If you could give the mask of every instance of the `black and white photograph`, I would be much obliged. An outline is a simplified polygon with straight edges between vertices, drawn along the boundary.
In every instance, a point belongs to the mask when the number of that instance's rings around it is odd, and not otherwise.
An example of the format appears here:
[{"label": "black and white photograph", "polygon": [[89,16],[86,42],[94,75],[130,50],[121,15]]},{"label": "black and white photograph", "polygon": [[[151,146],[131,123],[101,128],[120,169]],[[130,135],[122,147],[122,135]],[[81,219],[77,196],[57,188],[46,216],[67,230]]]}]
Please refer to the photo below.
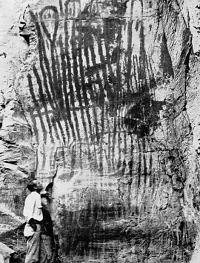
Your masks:
[{"label": "black and white photograph", "polygon": [[200,263],[200,0],[0,0],[0,263]]}]

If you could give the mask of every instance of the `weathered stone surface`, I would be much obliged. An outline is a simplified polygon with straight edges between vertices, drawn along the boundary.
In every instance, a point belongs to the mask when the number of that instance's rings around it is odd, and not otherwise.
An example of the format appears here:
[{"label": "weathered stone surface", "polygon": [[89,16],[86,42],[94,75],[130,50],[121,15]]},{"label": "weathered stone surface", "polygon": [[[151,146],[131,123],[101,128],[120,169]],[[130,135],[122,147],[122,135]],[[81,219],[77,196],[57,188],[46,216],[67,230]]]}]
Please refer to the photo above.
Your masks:
[{"label": "weathered stone surface", "polygon": [[0,255],[4,256],[3,257],[3,259],[2,263],[7,262],[9,262],[10,256],[11,254],[15,253],[15,251],[11,249],[7,246],[4,244],[0,242]]},{"label": "weathered stone surface", "polygon": [[[2,71],[0,101],[0,184],[2,196],[0,204],[20,216],[25,195],[24,186],[34,170],[51,195],[51,210],[63,260],[82,262],[143,262],[186,262],[190,260],[194,244],[195,235],[198,231],[193,224],[199,222],[199,115],[198,111],[199,99],[199,36],[198,1],[82,1],[45,0],[41,1],[12,1],[9,7],[2,3],[4,9],[9,8],[13,15],[8,18],[3,15],[5,37],[1,42],[2,53],[0,60]],[[199,251],[197,243],[192,263]],[[130,232],[128,236],[124,229]]]}]

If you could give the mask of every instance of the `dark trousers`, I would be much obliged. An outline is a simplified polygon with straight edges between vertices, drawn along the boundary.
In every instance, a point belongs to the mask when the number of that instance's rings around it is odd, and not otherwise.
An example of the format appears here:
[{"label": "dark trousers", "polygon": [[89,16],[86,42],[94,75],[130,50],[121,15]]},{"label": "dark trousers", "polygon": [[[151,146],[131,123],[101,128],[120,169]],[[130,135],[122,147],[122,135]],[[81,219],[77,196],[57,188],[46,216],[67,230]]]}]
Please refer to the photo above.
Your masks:
[{"label": "dark trousers", "polygon": [[40,259],[40,263],[48,263],[52,261],[53,257],[53,250],[52,241],[52,237],[44,234],[42,234],[41,237],[41,242]]}]

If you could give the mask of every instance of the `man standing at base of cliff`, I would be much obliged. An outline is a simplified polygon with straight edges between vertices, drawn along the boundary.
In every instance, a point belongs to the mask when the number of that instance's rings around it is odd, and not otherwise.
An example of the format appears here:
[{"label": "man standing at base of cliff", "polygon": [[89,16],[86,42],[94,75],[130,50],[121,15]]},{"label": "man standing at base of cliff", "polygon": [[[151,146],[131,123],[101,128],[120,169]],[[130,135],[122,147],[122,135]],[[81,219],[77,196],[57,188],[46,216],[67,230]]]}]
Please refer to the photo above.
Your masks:
[{"label": "man standing at base of cliff", "polygon": [[41,200],[41,197],[39,193],[40,193],[42,189],[42,185],[38,182],[35,180],[30,183],[27,186],[29,193],[25,200],[24,208],[23,213],[26,219],[26,224],[24,230],[24,236],[26,237],[27,243],[27,251],[25,261],[25,263],[34,263],[39,262],[40,251],[41,239],[41,223],[43,219]]}]

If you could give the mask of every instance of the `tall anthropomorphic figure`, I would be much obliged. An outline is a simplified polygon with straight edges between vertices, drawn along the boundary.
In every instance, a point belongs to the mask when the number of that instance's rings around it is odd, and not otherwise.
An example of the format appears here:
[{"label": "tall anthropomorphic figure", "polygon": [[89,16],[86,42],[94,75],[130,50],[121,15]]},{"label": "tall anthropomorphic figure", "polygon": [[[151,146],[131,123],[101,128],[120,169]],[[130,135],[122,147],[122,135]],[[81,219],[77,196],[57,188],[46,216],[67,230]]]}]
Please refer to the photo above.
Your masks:
[{"label": "tall anthropomorphic figure", "polygon": [[37,181],[35,180],[33,181],[27,185],[27,188],[29,192],[25,200],[23,215],[25,216],[26,222],[24,230],[24,236],[26,237],[27,243],[27,251],[25,261],[25,263],[39,263],[40,256],[41,238],[41,225],[43,218],[42,209],[41,198],[40,193],[42,189],[42,185]]}]

